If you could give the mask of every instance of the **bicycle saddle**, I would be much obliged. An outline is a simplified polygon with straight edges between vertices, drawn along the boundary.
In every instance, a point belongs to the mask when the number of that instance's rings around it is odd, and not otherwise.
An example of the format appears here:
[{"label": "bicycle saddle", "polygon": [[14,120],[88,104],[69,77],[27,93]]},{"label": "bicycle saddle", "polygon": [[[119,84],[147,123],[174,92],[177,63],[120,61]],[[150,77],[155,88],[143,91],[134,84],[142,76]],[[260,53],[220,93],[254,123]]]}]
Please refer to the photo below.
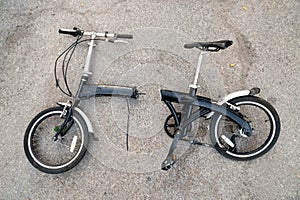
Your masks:
[{"label": "bicycle saddle", "polygon": [[197,42],[185,44],[184,47],[185,48],[191,49],[192,48],[197,48],[201,50],[208,51],[218,51],[222,49],[226,49],[227,48],[233,44],[233,42],[229,40],[220,40],[222,41],[206,42]]}]

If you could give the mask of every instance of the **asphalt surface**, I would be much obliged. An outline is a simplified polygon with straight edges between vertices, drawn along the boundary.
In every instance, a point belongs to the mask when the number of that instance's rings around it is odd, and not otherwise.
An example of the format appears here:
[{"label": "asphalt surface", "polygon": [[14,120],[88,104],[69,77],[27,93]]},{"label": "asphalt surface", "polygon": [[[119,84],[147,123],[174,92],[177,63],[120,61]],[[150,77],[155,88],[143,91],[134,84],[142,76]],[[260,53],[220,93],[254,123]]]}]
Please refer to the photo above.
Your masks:
[{"label": "asphalt surface", "polygon": [[[300,4],[298,0],[246,1],[170,1],[58,1],[6,0],[0,2],[0,47],[1,55],[0,98],[1,126],[0,171],[0,199],[180,199],[299,199],[300,194],[299,131],[299,82],[300,72],[299,46],[300,42],[299,16]],[[188,85],[192,80],[198,51],[184,49],[183,45],[188,42],[217,40],[230,39],[235,43],[227,50],[207,56],[198,82],[201,86],[198,93],[217,99],[228,93],[242,89],[249,89],[256,86],[262,89],[261,96],[271,102],[279,113],[282,127],[279,139],[274,148],[266,155],[253,161],[239,162],[223,158],[217,151],[203,147],[190,147],[182,143],[180,159],[169,172],[160,171],[160,165],[166,155],[171,141],[163,130],[163,121],[168,115],[167,111],[160,101],[159,89],[166,88],[181,91],[188,91]],[[31,119],[40,111],[51,106],[55,106],[55,102],[68,100],[55,87],[53,75],[54,60],[75,38],[57,34],[59,28],[71,28],[75,26],[87,31],[126,33],[134,34],[134,38],[128,45],[120,44],[98,43],[92,62],[93,76],[91,83],[106,83],[135,86],[147,93],[138,100],[132,100],[128,102],[130,109],[129,152],[126,151],[125,138],[128,111],[126,99],[112,98],[86,100],[81,106],[91,119],[99,141],[91,141],[87,154],[75,169],[62,174],[52,175],[42,173],[30,165],[25,156],[23,149],[23,139],[25,130]],[[76,89],[86,53],[86,45],[81,45],[76,51],[70,67],[68,79],[72,90]],[[205,122],[199,122],[202,127],[200,131],[201,139],[210,141]]]}]

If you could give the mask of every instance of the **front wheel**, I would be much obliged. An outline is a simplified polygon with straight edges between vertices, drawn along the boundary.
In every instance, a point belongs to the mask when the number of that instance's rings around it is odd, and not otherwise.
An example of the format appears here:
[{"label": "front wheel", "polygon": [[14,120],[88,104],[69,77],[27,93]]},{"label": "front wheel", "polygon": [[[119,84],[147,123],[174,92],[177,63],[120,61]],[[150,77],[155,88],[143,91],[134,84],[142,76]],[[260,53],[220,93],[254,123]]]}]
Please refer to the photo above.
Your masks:
[{"label": "front wheel", "polygon": [[268,152],[275,144],[279,136],[280,128],[280,120],[278,114],[271,104],[260,98],[253,96],[237,97],[229,101],[227,106],[233,105],[235,112],[250,123],[252,130],[252,135],[249,137],[243,133],[243,131],[238,124],[226,116],[217,114],[213,116],[211,125],[210,126],[210,135],[213,144],[220,153],[226,157],[237,160],[250,160],[261,156]]},{"label": "front wheel", "polygon": [[30,123],[26,130],[24,138],[24,149],[27,157],[31,164],[42,172],[51,173],[61,173],[69,170],[78,164],[85,154],[88,143],[88,134],[87,125],[79,114],[74,111],[69,123],[73,124],[65,131],[64,136],[60,137],[55,141],[53,137],[63,123],[65,119],[60,116],[63,111],[63,107],[53,107],[40,112]]}]

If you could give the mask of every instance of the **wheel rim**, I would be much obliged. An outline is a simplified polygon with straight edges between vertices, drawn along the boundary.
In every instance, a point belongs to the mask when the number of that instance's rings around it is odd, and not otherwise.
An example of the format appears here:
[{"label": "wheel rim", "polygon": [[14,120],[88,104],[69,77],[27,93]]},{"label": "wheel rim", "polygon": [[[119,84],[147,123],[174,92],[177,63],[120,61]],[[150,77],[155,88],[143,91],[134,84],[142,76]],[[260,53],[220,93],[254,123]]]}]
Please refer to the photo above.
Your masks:
[{"label": "wheel rim", "polygon": [[[248,138],[244,138],[241,136],[237,138],[236,146],[235,149],[226,150],[226,153],[234,157],[244,158],[251,157],[258,155],[265,151],[271,144],[275,136],[276,130],[276,123],[273,115],[270,110],[263,105],[259,103],[251,101],[244,101],[235,103],[235,105],[241,108],[241,113],[245,113],[246,119],[251,121],[250,124],[253,129],[253,134]],[[220,122],[225,116],[220,115],[217,119],[215,128],[214,132],[216,141],[219,147],[223,148],[227,145],[220,140],[220,136],[225,132],[219,130],[221,122]],[[234,123],[235,125],[235,132],[238,126],[231,120],[227,118],[234,130]],[[243,106],[251,106],[252,108],[256,108],[256,112],[252,112],[250,108],[244,109]],[[229,124],[223,124],[223,128],[228,129]],[[227,138],[231,138],[231,136],[225,134],[229,133],[224,134]],[[259,119],[264,115],[263,120]],[[231,131],[231,135],[233,134]],[[221,135],[218,134],[221,133]]]},{"label": "wheel rim", "polygon": [[[64,137],[64,140],[60,140],[60,139],[55,142],[51,139],[55,134],[54,128],[61,125],[64,119],[60,118],[59,116],[63,111],[53,111],[46,113],[36,120],[31,128],[29,133],[27,142],[30,155],[34,161],[40,166],[45,168],[54,170],[59,169],[66,167],[76,160],[81,152],[84,145],[84,139],[83,129],[77,118],[73,116],[74,122],[75,122],[71,128]],[[68,158],[61,157],[61,155],[68,155]],[[74,131],[75,128],[80,131]]]}]

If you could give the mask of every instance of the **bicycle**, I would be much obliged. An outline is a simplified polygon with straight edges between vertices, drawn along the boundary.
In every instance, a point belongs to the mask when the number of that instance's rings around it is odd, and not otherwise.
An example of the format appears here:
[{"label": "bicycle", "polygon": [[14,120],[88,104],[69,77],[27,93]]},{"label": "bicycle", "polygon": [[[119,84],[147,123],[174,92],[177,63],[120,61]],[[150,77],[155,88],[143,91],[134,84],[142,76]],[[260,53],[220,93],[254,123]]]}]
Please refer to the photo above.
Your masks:
[{"label": "bicycle", "polygon": [[[187,141],[192,145],[200,145],[215,148],[219,153],[228,158],[236,160],[249,160],[257,158],[268,152],[275,144],[279,136],[280,130],[280,119],[274,107],[265,100],[256,96],[260,93],[260,88],[253,88],[249,90],[238,91],[225,96],[222,100],[217,102],[205,97],[196,95],[198,78],[204,52],[216,52],[220,50],[224,50],[234,43],[229,40],[223,40],[214,42],[196,42],[183,45],[186,49],[191,49],[195,48],[200,50],[198,61],[193,83],[189,87],[189,93],[185,93],[167,90],[161,90],[161,99],[167,106],[171,113],[167,118],[164,125],[164,129],[169,136],[174,138],[169,150],[167,157],[163,162],[161,166],[162,170],[169,170],[177,160],[176,154],[174,153],[179,140]],[[207,120],[212,119],[209,127],[210,133],[210,137],[212,144],[203,143],[194,139],[196,133],[190,133],[194,121],[200,118],[201,117]],[[176,111],[172,103],[178,103],[183,105],[181,113]]]},{"label": "bicycle", "polygon": [[[280,121],[277,112],[268,102],[255,96],[260,92],[258,88],[254,88],[250,90],[239,91],[226,96],[222,101],[215,102],[207,98],[196,95],[198,77],[202,60],[203,52],[208,51],[217,51],[228,48],[232,43],[231,41],[219,41],[207,43],[193,43],[184,45],[187,48],[197,48],[201,50],[193,84],[191,84],[189,93],[178,92],[167,90],[161,90],[161,99],[167,106],[172,114],[166,118],[164,126],[166,133],[173,138],[174,138],[166,159],[162,164],[162,170],[168,170],[175,163],[177,159],[174,153],[179,140],[187,141],[191,144],[208,146],[216,148],[221,154],[227,157],[242,160],[252,159],[261,156],[271,149],[277,141],[280,130]],[[65,94],[73,99],[65,103],[58,102],[58,107],[53,107],[42,111],[33,118],[27,127],[24,138],[24,148],[26,156],[32,165],[39,170],[46,173],[61,173],[69,170],[76,166],[85,155],[89,141],[89,136],[93,137],[93,127],[91,122],[88,117],[79,106],[79,102],[83,99],[97,96],[114,96],[137,99],[143,93],[139,93],[137,87],[133,87],[109,85],[91,85],[87,84],[88,80],[91,75],[90,69],[90,65],[93,49],[97,40],[114,43],[119,42],[126,42],[118,39],[131,39],[134,37],[129,34],[119,34],[88,32],[76,28],[72,29],[60,29],[59,33],[71,35],[77,37],[76,41],[67,48],[56,60],[54,73],[57,87]],[[89,48],[81,78],[76,94],[74,96],[70,91],[67,80],[67,75],[69,63],[77,44],[88,41]],[[263,111],[266,115],[268,121],[259,119],[258,122],[269,122],[270,129],[267,139],[249,152],[239,152],[238,145],[244,146],[245,141],[240,142],[241,139],[245,139],[247,143],[252,145],[258,139],[255,133],[252,129],[260,126],[253,126],[254,122],[250,121],[248,115],[244,114],[243,106],[254,106]],[[212,144],[205,144],[195,140],[195,134],[190,133],[191,128],[195,120],[201,117],[208,119],[212,119],[211,128],[211,136]],[[63,55],[62,74],[66,89],[62,88],[57,77],[56,71],[58,61]],[[223,123],[231,123],[229,132],[225,134],[221,128]],[[176,111],[172,103],[184,104],[181,112]],[[83,36],[88,36],[91,38],[82,40]],[[127,151],[128,149],[128,131],[127,133]],[[254,142],[248,140],[254,137]],[[258,110],[253,113],[257,114]]]},{"label": "bicycle", "polygon": [[[24,150],[27,158],[34,167],[45,173],[61,173],[69,170],[76,166],[84,156],[86,152],[89,140],[89,135],[93,135],[94,131],[91,122],[87,116],[78,105],[82,99],[101,96],[116,96],[137,99],[140,94],[136,87],[132,87],[111,85],[91,85],[87,84],[88,80],[91,75],[90,64],[94,47],[96,46],[95,41],[104,41],[114,43],[120,42],[125,43],[128,42],[118,39],[131,39],[134,37],[129,34],[114,34],[106,32],[102,33],[92,32],[86,32],[77,28],[72,29],[59,29],[59,33],[71,35],[78,38],[69,47],[59,55],[55,62],[54,76],[55,76],[56,85],[64,94],[74,99],[65,103],[57,102],[58,107],[52,107],[42,111],[33,118],[27,127],[24,138]],[[88,42],[88,51],[80,82],[75,96],[71,93],[67,80],[68,67],[76,46],[83,42]],[[65,85],[65,89],[60,85],[57,75],[57,67],[58,61],[63,55],[62,74]],[[91,38],[82,40],[83,36],[88,36]]]}]

